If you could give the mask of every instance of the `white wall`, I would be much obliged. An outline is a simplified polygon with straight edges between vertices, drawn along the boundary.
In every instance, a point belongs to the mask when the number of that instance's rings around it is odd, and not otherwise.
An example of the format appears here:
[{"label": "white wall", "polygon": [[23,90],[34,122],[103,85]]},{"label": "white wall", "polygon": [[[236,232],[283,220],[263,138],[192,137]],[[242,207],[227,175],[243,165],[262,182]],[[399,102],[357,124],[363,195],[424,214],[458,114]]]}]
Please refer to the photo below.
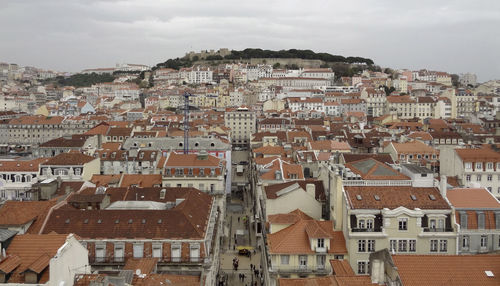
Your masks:
[{"label": "white wall", "polygon": [[57,253],[50,261],[50,280],[47,284],[52,286],[69,285],[73,285],[74,277],[75,274],[90,274],[90,268],[88,258],[88,251],[80,242],[76,240],[74,236],[69,234],[65,244],[59,249]]}]

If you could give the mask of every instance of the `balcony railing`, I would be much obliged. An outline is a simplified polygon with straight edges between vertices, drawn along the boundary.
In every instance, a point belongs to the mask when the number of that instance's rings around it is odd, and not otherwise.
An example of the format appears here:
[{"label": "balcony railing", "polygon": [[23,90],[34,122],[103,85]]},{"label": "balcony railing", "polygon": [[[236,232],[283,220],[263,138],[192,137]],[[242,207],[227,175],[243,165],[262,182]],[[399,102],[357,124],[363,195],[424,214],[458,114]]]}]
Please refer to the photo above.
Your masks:
[{"label": "balcony railing", "polygon": [[280,273],[320,273],[325,274],[330,272],[330,268],[325,265],[311,266],[290,266],[283,265],[276,267],[272,267],[271,271],[276,271]]},{"label": "balcony railing", "polygon": [[351,228],[351,232],[382,232],[382,228],[380,227],[378,228]]},{"label": "balcony railing", "polygon": [[344,179],[342,182],[344,186],[411,186],[413,181],[409,180],[350,180]]},{"label": "balcony railing", "polygon": [[436,228],[424,227],[423,230],[425,232],[452,232],[454,231],[453,228]]},{"label": "balcony railing", "polygon": [[[117,257],[110,255],[112,256],[89,256],[89,263],[94,264],[124,264],[127,259],[132,258],[132,256],[128,257]],[[197,264],[202,263],[204,259],[201,257],[169,257],[165,258],[159,258],[158,263],[170,264],[173,263],[180,263],[184,264],[186,263]]]}]

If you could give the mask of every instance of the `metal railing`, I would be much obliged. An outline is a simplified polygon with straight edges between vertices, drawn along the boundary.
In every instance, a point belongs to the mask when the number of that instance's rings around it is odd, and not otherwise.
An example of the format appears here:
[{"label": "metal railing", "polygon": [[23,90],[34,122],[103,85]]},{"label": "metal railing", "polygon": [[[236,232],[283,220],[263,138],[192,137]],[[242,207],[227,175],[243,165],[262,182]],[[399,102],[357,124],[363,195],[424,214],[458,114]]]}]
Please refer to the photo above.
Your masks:
[{"label": "metal railing", "polygon": [[380,227],[378,228],[351,228],[351,232],[382,232],[382,228]]},{"label": "metal railing", "polygon": [[428,227],[424,227],[423,230],[425,232],[452,232],[454,231],[453,228],[436,228]]},{"label": "metal railing", "polygon": [[302,273],[306,272],[315,273],[326,273],[330,272],[330,268],[325,265],[309,266],[290,266],[283,265],[275,267],[273,266],[270,271],[276,271],[280,273]]},{"label": "metal railing", "polygon": [[[89,263],[94,264],[123,264],[128,259],[134,257],[132,256],[120,257],[116,257],[112,255],[106,256],[89,256]],[[159,258],[158,263],[180,263],[184,264],[188,263],[193,264],[198,264],[203,263],[204,259],[203,257],[167,257],[165,258]]]}]

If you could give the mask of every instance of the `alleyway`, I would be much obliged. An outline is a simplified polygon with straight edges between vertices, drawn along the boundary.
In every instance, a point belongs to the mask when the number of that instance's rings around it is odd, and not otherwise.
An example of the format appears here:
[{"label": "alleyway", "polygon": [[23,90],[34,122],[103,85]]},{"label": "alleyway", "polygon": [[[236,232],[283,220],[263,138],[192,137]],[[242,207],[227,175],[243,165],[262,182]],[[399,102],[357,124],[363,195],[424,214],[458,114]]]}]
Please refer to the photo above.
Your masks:
[{"label": "alleyway", "polygon": [[[231,199],[228,198],[225,222],[225,235],[222,242],[220,261],[219,281],[225,281],[217,285],[261,285],[261,275],[257,275],[251,269],[251,265],[254,265],[256,270],[261,270],[260,266],[261,262],[261,253],[256,246],[256,238],[254,230],[251,226],[250,220],[252,220],[253,214],[252,210],[253,202],[249,189],[238,193],[233,194]],[[244,247],[251,249],[250,256],[238,254],[238,247]],[[233,261],[236,257],[238,261],[238,271],[233,270]],[[241,274],[246,275],[243,280],[239,279]]]}]

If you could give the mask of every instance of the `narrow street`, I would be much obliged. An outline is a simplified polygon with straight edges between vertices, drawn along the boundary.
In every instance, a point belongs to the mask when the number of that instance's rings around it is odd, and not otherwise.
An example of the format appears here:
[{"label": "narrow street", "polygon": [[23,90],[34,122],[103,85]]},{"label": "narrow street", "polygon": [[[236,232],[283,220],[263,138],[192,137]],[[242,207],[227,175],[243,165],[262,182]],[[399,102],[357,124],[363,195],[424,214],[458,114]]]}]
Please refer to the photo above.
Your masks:
[{"label": "narrow street", "polygon": [[[222,241],[220,258],[219,285],[261,285],[261,275],[256,276],[256,272],[250,268],[253,266],[261,273],[261,253],[256,245],[255,229],[251,227],[251,221],[253,221],[253,210],[252,212],[253,201],[250,186],[239,191],[233,191],[227,202],[226,216],[224,224],[225,234]],[[240,161],[244,161],[248,162],[248,152],[241,151],[237,152],[233,152],[232,161],[237,164],[232,165],[233,178],[237,181],[241,181],[248,182],[248,169],[250,165],[245,165],[245,172],[238,176],[235,171],[237,165]],[[241,248],[249,249],[249,255],[238,254]],[[233,262],[236,258],[238,261],[238,269],[234,271]],[[244,274],[244,278],[240,277]]]}]

